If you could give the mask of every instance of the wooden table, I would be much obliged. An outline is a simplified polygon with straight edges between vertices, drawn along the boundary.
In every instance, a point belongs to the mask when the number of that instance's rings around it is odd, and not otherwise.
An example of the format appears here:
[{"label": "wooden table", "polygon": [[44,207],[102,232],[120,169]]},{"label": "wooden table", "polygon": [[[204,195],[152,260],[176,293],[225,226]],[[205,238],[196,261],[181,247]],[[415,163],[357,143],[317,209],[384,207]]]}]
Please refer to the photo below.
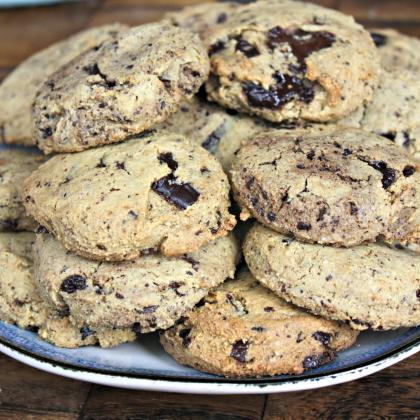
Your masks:
[{"label": "wooden table", "polygon": [[[418,418],[420,414],[420,353],[399,364],[362,380],[330,388],[305,392],[261,396],[209,396],[168,394],[149,392],[127,391],[70,380],[39,371],[21,364],[0,354],[0,419],[95,419],[194,418],[203,417],[211,419],[238,418],[244,419],[265,418],[374,418],[379,417]],[[74,32],[84,28],[118,20],[133,25],[158,19],[165,10],[173,10],[182,5],[198,3],[198,0],[88,0],[65,5],[0,11],[0,79],[6,75],[13,67],[30,54]],[[382,26],[392,26],[405,33],[420,36],[420,0],[317,0],[316,2],[353,14],[359,21],[371,27]]]}]

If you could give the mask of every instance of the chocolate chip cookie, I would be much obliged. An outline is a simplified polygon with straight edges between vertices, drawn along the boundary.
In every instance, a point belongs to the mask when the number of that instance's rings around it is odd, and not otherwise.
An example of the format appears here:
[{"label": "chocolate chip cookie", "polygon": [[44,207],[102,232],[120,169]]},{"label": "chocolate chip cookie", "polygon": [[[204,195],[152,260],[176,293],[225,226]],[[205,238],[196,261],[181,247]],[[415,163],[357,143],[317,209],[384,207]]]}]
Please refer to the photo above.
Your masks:
[{"label": "chocolate chip cookie", "polygon": [[282,298],[321,316],[331,319],[348,322],[353,328],[361,330],[368,328],[379,330],[386,330],[420,325],[420,257],[418,253],[392,248],[380,243],[365,244],[350,248],[336,248],[322,245],[302,243],[289,236],[282,235],[257,223],[249,232],[244,244],[244,255],[251,272],[261,283]]},{"label": "chocolate chip cookie", "polygon": [[21,192],[24,180],[45,161],[44,157],[33,152],[18,150],[0,150],[0,231],[33,230],[37,225],[33,218],[27,215],[21,199]]},{"label": "chocolate chip cookie", "polygon": [[121,141],[128,137],[144,131],[156,124],[161,122],[178,109],[180,102],[192,97],[206,79],[209,71],[209,61],[205,50],[198,36],[164,22],[138,26],[81,55],[52,75],[40,90],[33,107],[34,133],[37,144],[45,153],[58,152],[73,152]]},{"label": "chocolate chip cookie", "polygon": [[66,64],[83,52],[97,47],[107,40],[128,29],[127,26],[116,23],[89,29],[76,34],[33,55],[20,64],[17,68],[8,75],[0,85],[0,142],[4,143],[26,145],[35,145],[31,130],[32,126],[31,108],[37,93],[43,82],[62,66]]},{"label": "chocolate chip cookie", "polygon": [[188,310],[192,308],[212,288],[220,284],[228,277],[233,277],[239,251],[235,240],[232,235],[213,241],[195,252],[176,257],[165,257],[159,254],[153,254],[142,256],[134,261],[115,263],[90,261],[67,252],[51,235],[39,234],[34,247],[35,278],[39,286],[40,292],[47,302],[62,310],[68,308],[71,320],[74,324],[82,326],[86,324],[93,328],[97,327],[110,328],[131,328],[138,333],[150,332],[160,328],[168,328]]},{"label": "chocolate chip cookie", "polygon": [[261,133],[242,147],[233,163],[231,172],[234,192],[243,210],[241,216],[243,220],[252,215],[262,223],[281,233],[291,233],[303,241],[349,247],[368,241],[374,241],[382,234],[389,242],[398,241],[404,243],[420,243],[420,199],[417,186],[420,181],[419,162],[402,149],[388,140],[361,130],[347,129],[333,129],[321,131],[298,131],[287,134],[273,131]]},{"label": "chocolate chip cookie", "polygon": [[262,287],[248,271],[244,271],[235,279],[210,292],[192,311],[187,313],[176,325],[161,335],[161,342],[167,352],[173,356],[178,362],[206,372],[232,377],[257,377],[281,374],[300,374],[305,370],[317,367],[332,360],[336,351],[349,347],[355,342],[358,333],[347,326],[311,315],[279,298],[272,292]]},{"label": "chocolate chip cookie", "polygon": [[266,0],[243,6],[225,23],[209,29],[204,36],[210,56],[211,74],[206,86],[209,96],[215,101],[226,107],[253,114],[274,122],[297,119],[325,122],[342,118],[372,99],[373,91],[377,84],[379,65],[378,53],[369,34],[350,17],[339,12],[308,3],[283,0]]},{"label": "chocolate chip cookie", "polygon": [[230,204],[228,180],[217,160],[199,145],[195,144],[176,134],[162,135],[153,133],[123,143],[85,151],[81,153],[54,156],[27,179],[23,193],[26,209],[37,221],[60,240],[68,250],[90,259],[115,261],[133,259],[139,256],[160,250],[165,255],[178,255],[195,250],[212,240],[227,234],[236,224],[235,217],[227,211]]}]

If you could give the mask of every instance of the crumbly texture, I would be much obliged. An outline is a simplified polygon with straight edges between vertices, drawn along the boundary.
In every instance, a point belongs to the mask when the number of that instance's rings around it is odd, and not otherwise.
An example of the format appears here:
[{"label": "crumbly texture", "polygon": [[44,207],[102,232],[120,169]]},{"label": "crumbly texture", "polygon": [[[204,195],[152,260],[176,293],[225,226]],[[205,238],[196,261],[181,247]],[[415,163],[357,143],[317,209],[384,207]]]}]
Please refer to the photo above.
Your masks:
[{"label": "crumbly texture", "polygon": [[242,147],[233,163],[231,175],[236,198],[243,210],[241,216],[243,220],[251,215],[267,226],[281,233],[292,233],[300,240],[347,247],[374,240],[382,234],[388,242],[398,241],[404,243],[420,243],[420,199],[418,188],[420,177],[418,161],[402,149],[388,140],[361,130],[347,129],[335,129],[328,131],[297,131],[288,135],[273,131],[262,133]]},{"label": "crumbly texture", "polygon": [[112,24],[89,29],[76,34],[33,55],[20,64],[17,68],[8,75],[0,85],[0,142],[4,143],[26,145],[34,145],[35,141],[32,135],[31,111],[33,102],[39,89],[42,85],[53,73],[83,52],[100,45],[106,40],[129,28],[125,25],[117,24]]},{"label": "crumbly texture", "polygon": [[21,150],[0,150],[0,231],[33,230],[37,225],[33,218],[27,215],[21,199],[21,192],[24,180],[35,170],[36,170],[45,159],[40,155],[33,152],[28,152]]},{"label": "crumbly texture", "polygon": [[33,274],[32,247],[35,240],[35,234],[27,232],[19,233],[0,233],[0,320],[25,328],[37,331],[41,338],[57,346],[71,348],[97,344],[103,347],[111,347],[121,343],[135,340],[137,334],[131,329],[98,328],[94,330],[83,324],[77,327],[71,323],[65,307],[57,308],[46,303],[40,295]]},{"label": "crumbly texture", "polygon": [[24,190],[25,205],[28,212],[71,251],[90,259],[115,261],[133,259],[143,254],[159,250],[165,255],[178,255],[195,250],[212,240],[227,234],[236,224],[235,217],[229,213],[229,183],[219,163],[215,158],[201,147],[178,135],[150,134],[124,143],[85,151],[77,154],[59,155],[53,157],[27,179]]},{"label": "crumbly texture", "polygon": [[290,237],[284,236],[257,223],[249,232],[244,244],[244,255],[251,272],[261,283],[282,298],[321,316],[331,319],[348,322],[353,328],[362,330],[369,328],[377,330],[386,330],[420,325],[420,254],[406,250],[394,249],[378,243],[362,245],[346,249],[326,246],[302,243]]},{"label": "crumbly texture", "polygon": [[134,261],[118,263],[94,262],[69,253],[50,235],[38,235],[34,248],[35,279],[39,285],[40,292],[47,302],[60,309],[68,308],[71,320],[75,325],[108,328],[131,328],[140,334],[172,326],[185,312],[193,307],[210,289],[219,285],[228,277],[233,277],[238,256],[238,247],[232,235],[212,242],[193,253],[171,258],[157,254],[141,257]]},{"label": "crumbly texture", "polygon": [[165,14],[164,18],[168,20],[172,24],[198,34],[202,37],[207,30],[226,23],[237,10],[241,7],[239,3],[233,2],[219,2],[217,3],[209,3],[199,4],[183,8],[182,10]]},{"label": "crumbly texture", "polygon": [[222,108],[208,102],[195,97],[192,101],[183,103],[178,111],[155,129],[165,132],[173,132],[181,134],[202,146],[216,157],[227,172],[230,169],[231,163],[242,142],[256,133],[268,127],[264,121],[252,118],[245,115],[227,111]]},{"label": "crumbly texture", "polygon": [[193,95],[207,78],[209,70],[209,61],[204,46],[196,35],[162,22],[135,27],[104,43],[97,49],[92,49],[76,58],[49,78],[42,87],[35,101],[33,109],[34,136],[38,145],[45,153],[58,152],[73,152],[120,141],[139,133],[164,120],[178,109],[180,103]]},{"label": "crumbly texture", "polygon": [[381,29],[377,28],[370,31],[372,37],[378,49],[382,67],[388,71],[394,71],[407,70],[418,73],[420,66],[420,40],[417,38],[405,35],[393,29]]},{"label": "crumbly texture", "polygon": [[262,287],[248,271],[243,271],[236,280],[229,281],[210,293],[195,309],[190,312],[175,326],[161,335],[161,341],[166,351],[180,363],[211,373],[232,377],[257,377],[281,374],[299,374],[306,370],[317,367],[332,360],[335,356],[335,351],[349,347],[355,342],[358,333],[347,326],[312,315],[280,299],[270,291]]},{"label": "crumbly texture", "polygon": [[253,114],[274,122],[297,119],[325,122],[342,118],[371,100],[378,80],[379,64],[378,52],[369,34],[354,19],[339,12],[308,3],[284,0],[265,0],[241,7],[226,23],[208,30],[204,37],[210,55],[211,75],[205,86],[210,98],[226,107]]}]

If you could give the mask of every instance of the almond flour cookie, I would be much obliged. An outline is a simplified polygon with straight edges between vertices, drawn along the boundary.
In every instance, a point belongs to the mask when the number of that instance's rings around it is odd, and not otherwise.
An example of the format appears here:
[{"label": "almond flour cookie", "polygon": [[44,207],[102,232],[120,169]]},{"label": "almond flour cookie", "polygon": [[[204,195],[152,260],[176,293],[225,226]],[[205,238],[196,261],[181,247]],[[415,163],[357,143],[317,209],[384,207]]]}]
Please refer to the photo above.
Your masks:
[{"label": "almond flour cookie", "polygon": [[38,235],[34,248],[35,277],[41,294],[48,303],[62,310],[68,308],[71,320],[76,325],[88,325],[92,328],[98,327],[109,328],[131,328],[138,333],[149,332],[161,328],[168,328],[188,310],[192,308],[212,288],[220,284],[228,277],[233,277],[238,256],[238,246],[231,235],[211,242],[195,252],[178,257],[165,257],[159,254],[143,256],[134,261],[117,263],[96,262],[82,258],[68,252],[50,235]]},{"label": "almond flour cookie", "polygon": [[62,308],[58,312],[53,306],[47,305],[38,292],[33,276],[32,246],[35,240],[35,234],[23,232],[21,233],[0,233],[0,319],[5,322],[15,324],[21,328],[28,328],[38,332],[41,338],[57,346],[71,348],[99,344],[103,347],[110,347],[128,341],[133,341],[136,337],[135,332],[130,329],[92,329],[83,324],[81,328],[71,324],[66,312],[66,308]]},{"label": "almond flour cookie", "polygon": [[85,151],[81,153],[55,156],[30,176],[25,183],[24,193],[26,209],[38,222],[49,230],[68,250],[90,259],[115,261],[133,259],[140,255],[159,250],[165,255],[178,255],[195,250],[212,240],[225,235],[235,226],[236,220],[229,212],[229,183],[219,163],[206,150],[178,135],[149,134],[124,143]]},{"label": "almond flour cookie", "polygon": [[100,45],[106,40],[128,29],[128,27],[117,23],[89,29],[76,34],[37,53],[28,58],[6,77],[0,85],[0,142],[5,143],[25,145],[35,145],[31,130],[31,108],[37,92],[45,80],[61,67],[82,53]]},{"label": "almond flour cookie", "polygon": [[390,141],[364,131],[351,129],[339,129],[327,131],[299,131],[287,134],[273,131],[262,133],[242,147],[233,163],[231,172],[234,191],[243,210],[240,218],[245,219],[251,215],[267,226],[281,233],[292,233],[300,240],[347,247],[374,240],[382,234],[387,241],[420,244],[420,199],[418,188],[420,177],[418,161]]},{"label": "almond flour cookie", "polygon": [[27,215],[21,199],[21,191],[24,180],[45,161],[44,157],[32,152],[28,152],[20,150],[0,150],[0,231],[33,230],[37,225],[33,218]]},{"label": "almond flour cookie", "polygon": [[81,55],[55,73],[44,85],[35,101],[33,110],[34,128],[34,135],[38,145],[45,153],[58,152],[73,152],[120,141],[145,130],[158,123],[162,122],[177,109],[182,101],[192,97],[206,79],[209,71],[209,61],[205,50],[197,36],[166,23],[153,23],[136,27]]},{"label": "almond flour cookie", "polygon": [[209,50],[211,75],[205,86],[210,98],[224,106],[255,115],[274,122],[296,119],[325,122],[342,118],[372,99],[379,69],[379,57],[370,35],[354,19],[339,12],[308,3],[283,0],[265,0],[241,7],[226,23],[208,30],[204,37]]},{"label": "almond flour cookie", "polygon": [[229,281],[213,291],[178,323],[161,335],[161,342],[167,352],[173,356],[178,362],[206,372],[232,377],[256,377],[281,374],[300,374],[305,370],[317,367],[332,360],[335,356],[335,351],[349,347],[355,342],[358,333],[347,326],[312,315],[286,302],[258,284],[254,277],[247,271],[243,271],[236,280]]},{"label": "almond flour cookie", "polygon": [[412,251],[394,249],[378,243],[362,245],[347,249],[302,243],[257,224],[249,232],[244,244],[244,255],[251,272],[261,283],[282,298],[321,316],[331,319],[348,322],[353,328],[361,330],[368,328],[379,330],[386,330],[420,325],[420,256]]},{"label": "almond flour cookie", "polygon": [[157,131],[177,133],[181,134],[199,144],[215,156],[222,165],[225,170],[229,170],[235,154],[241,146],[241,143],[257,132],[268,128],[269,124],[263,121],[225,110],[222,108],[195,97],[192,101],[183,103],[178,111],[170,117],[162,124],[156,127]]},{"label": "almond flour cookie", "polygon": [[198,34],[202,37],[205,32],[215,26],[226,23],[240,6],[237,2],[219,2],[217,3],[209,3],[199,4],[183,8],[182,10],[165,14],[164,18],[168,20],[172,24]]}]

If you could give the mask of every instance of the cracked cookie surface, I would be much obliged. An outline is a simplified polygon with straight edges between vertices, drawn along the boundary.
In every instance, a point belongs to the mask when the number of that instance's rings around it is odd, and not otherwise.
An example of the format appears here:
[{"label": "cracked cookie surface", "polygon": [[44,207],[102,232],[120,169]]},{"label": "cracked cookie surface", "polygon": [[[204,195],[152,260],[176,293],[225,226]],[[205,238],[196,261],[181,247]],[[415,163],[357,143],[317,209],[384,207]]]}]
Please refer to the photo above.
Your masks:
[{"label": "cracked cookie surface", "polygon": [[348,322],[353,328],[363,330],[369,328],[377,330],[386,330],[420,325],[420,254],[407,250],[395,249],[379,243],[365,244],[350,248],[336,248],[322,245],[302,243],[291,237],[282,235],[256,223],[246,237],[244,245],[244,256],[251,271],[258,281],[282,298],[321,316],[331,319]]},{"label": "cracked cookie surface", "polygon": [[66,314],[66,310],[57,311],[56,307],[46,304],[39,293],[33,274],[32,246],[35,241],[35,234],[27,232],[19,233],[0,233],[0,319],[5,322],[17,325],[21,328],[27,328],[37,332],[41,338],[57,346],[71,348],[92,345],[99,343],[102,347],[110,347],[125,342],[134,340],[137,335],[130,329],[107,329],[101,328],[94,330],[83,324],[82,327],[77,327],[72,324]]},{"label": "cracked cookie surface", "polygon": [[382,234],[388,242],[420,243],[420,198],[418,188],[420,178],[418,161],[390,141],[364,131],[351,129],[332,129],[323,132],[299,131],[287,135],[273,130],[259,135],[242,147],[233,163],[231,173],[234,192],[242,210],[242,219],[253,216],[267,226],[282,233],[293,233],[299,240],[347,247],[374,240]]},{"label": "cracked cookie surface", "polygon": [[300,118],[306,120],[325,122],[342,118],[372,99],[372,95],[377,83],[379,67],[379,57],[370,35],[350,17],[338,12],[311,4],[294,1],[266,0],[241,7],[226,23],[210,29],[203,36],[209,51],[211,72],[206,88],[210,98],[226,107],[253,114],[275,122]]},{"label": "cracked cookie surface", "polygon": [[23,62],[4,79],[0,85],[0,142],[4,143],[26,145],[36,145],[32,134],[32,105],[38,91],[46,79],[61,67],[69,62],[83,52],[100,45],[106,40],[129,28],[128,26],[115,23],[86,30],[76,34],[33,55]]},{"label": "cracked cookie surface", "polygon": [[27,179],[23,194],[27,211],[72,252],[91,259],[116,261],[134,259],[140,255],[160,250],[164,255],[178,255],[195,250],[212,240],[227,234],[236,224],[235,217],[227,211],[230,204],[228,179],[217,160],[203,148],[176,134],[161,135],[152,133],[123,143],[85,151],[77,154],[57,155],[44,164]]},{"label": "cracked cookie surface", "polygon": [[209,61],[205,50],[198,36],[170,25],[166,22],[136,26],[96,48],[81,55],[55,73],[44,85],[36,98],[33,109],[34,133],[38,146],[46,153],[57,152],[62,153],[79,151],[98,146],[122,141],[129,137],[144,131],[156,124],[162,122],[177,109],[182,101],[192,97],[206,79],[209,71]]},{"label": "cracked cookie surface", "polygon": [[29,152],[21,150],[0,150],[0,231],[32,230],[36,228],[37,224],[26,212],[21,197],[21,192],[24,180],[44,162],[45,158],[41,155],[33,152]]},{"label": "cracked cookie surface", "polygon": [[173,327],[161,334],[161,342],[168,353],[181,363],[203,371],[230,377],[250,377],[283,374],[299,374],[305,370],[317,367],[332,360],[335,356],[335,351],[350,347],[357,339],[357,332],[347,326],[312,315],[297,307],[286,302],[267,289],[263,288],[248,271],[243,270],[235,280],[230,280],[211,292],[193,310],[189,312]]},{"label": "cracked cookie surface", "polygon": [[214,287],[220,284],[228,277],[233,277],[239,252],[237,244],[232,235],[211,242],[197,251],[177,257],[165,257],[159,254],[143,256],[133,261],[115,263],[90,261],[67,252],[51,235],[38,235],[34,248],[35,276],[41,293],[47,302],[61,309],[68,308],[71,319],[76,325],[86,324],[93,328],[98,326],[105,327],[131,328],[138,333],[144,333],[172,326],[186,311],[190,309]]}]

